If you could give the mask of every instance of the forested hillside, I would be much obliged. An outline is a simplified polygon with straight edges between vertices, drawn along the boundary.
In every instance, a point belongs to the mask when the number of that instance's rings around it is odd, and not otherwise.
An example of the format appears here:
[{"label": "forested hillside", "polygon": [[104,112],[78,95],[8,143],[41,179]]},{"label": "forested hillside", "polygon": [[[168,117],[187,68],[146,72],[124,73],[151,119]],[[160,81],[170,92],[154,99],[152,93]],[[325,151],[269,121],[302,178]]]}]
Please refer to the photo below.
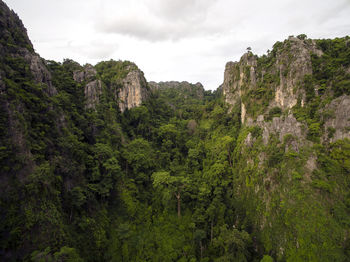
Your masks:
[{"label": "forested hillside", "polygon": [[350,37],[316,40],[300,35],[275,44],[272,50],[260,57],[249,51],[238,62],[226,64],[223,84],[216,92],[205,91],[200,83],[174,82],[148,83],[140,69],[133,62],[112,60],[83,66],[68,58],[62,62],[47,61],[36,54],[19,17],[0,0],[0,261],[261,261],[350,261]]}]

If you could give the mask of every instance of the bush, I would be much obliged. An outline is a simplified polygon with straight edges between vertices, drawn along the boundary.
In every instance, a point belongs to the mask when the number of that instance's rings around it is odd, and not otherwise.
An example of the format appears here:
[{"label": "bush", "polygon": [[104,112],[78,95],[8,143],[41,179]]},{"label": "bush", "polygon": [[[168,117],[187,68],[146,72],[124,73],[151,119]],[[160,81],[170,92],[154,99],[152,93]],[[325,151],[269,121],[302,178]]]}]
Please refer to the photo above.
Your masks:
[{"label": "bush", "polygon": [[321,134],[320,123],[313,123],[309,126],[309,130],[307,136],[308,139],[314,142],[318,142],[319,140],[319,138]]},{"label": "bush", "polygon": [[267,119],[268,120],[272,120],[273,117],[277,117],[281,116],[282,112],[282,109],[279,107],[275,107],[271,109],[270,110],[268,114]]}]

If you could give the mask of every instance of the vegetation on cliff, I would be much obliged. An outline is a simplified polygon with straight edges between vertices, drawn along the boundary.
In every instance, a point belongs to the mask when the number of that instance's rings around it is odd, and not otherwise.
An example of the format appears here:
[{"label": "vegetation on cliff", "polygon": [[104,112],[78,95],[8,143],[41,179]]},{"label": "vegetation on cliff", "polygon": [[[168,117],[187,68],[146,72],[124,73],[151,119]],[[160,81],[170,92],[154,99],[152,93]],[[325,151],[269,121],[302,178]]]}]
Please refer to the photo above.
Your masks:
[{"label": "vegetation on cliff", "polygon": [[[118,103],[118,91],[129,72],[138,68],[132,62],[110,61],[83,67],[68,58],[62,63],[42,60],[38,61],[21,22],[0,1],[0,37],[0,241],[0,259],[7,261],[23,260],[28,261],[347,261],[350,256],[350,198],[349,81],[350,41],[348,37],[326,40],[309,40],[304,34],[275,44],[273,50],[264,56],[258,57],[249,52],[237,63],[232,63],[225,74],[224,93],[205,91],[199,84],[154,89],[140,106],[127,109],[122,113]],[[91,81],[102,81],[101,85],[95,84],[94,100],[88,101],[86,86]],[[297,72],[297,65],[305,65],[305,73]],[[10,22],[5,24],[5,16],[10,16]],[[77,73],[84,72],[81,79]],[[152,89],[152,85],[143,88]]]}]

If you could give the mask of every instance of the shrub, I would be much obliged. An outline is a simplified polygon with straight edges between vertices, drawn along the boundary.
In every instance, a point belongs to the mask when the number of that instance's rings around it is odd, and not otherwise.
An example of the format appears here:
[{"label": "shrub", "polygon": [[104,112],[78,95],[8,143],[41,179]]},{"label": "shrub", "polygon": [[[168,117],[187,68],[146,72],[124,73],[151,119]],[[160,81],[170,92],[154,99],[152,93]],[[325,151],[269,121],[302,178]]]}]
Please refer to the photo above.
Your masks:
[{"label": "shrub", "polygon": [[277,117],[281,116],[282,112],[282,109],[279,107],[272,107],[274,108],[270,109],[269,114],[268,112],[267,120],[272,120],[273,117]]}]

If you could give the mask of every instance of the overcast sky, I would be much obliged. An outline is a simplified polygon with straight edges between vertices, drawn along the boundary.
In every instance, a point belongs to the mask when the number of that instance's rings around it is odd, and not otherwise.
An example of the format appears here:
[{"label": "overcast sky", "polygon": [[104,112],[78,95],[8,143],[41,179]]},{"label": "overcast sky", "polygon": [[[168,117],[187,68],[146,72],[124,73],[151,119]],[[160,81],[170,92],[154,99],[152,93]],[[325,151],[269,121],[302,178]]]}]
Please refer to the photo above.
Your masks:
[{"label": "overcast sky", "polygon": [[223,81],[224,68],[227,61],[238,61],[249,45],[256,54],[264,54],[277,41],[282,41],[289,36],[304,33],[310,38],[328,38],[341,37],[350,34],[350,0],[244,0],[110,0],[5,0],[8,6],[19,15],[27,29],[36,51],[44,58],[62,62],[63,58],[70,58],[82,64],[88,63],[95,64],[102,60],[129,60],[135,62],[144,73],[147,81],[167,81],[171,80],[195,82],[201,82],[206,89],[216,89]]}]

